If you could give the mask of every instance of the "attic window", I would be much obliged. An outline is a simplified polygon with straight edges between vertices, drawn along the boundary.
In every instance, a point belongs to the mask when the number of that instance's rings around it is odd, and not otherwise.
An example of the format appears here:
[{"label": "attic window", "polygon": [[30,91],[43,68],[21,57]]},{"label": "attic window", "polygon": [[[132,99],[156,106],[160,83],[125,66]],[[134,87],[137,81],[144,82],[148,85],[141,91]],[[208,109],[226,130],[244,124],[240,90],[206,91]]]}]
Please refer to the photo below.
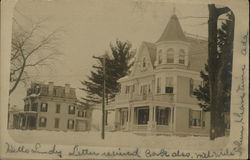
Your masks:
[{"label": "attic window", "polygon": [[174,63],[174,50],[171,48],[167,50],[167,63]]},{"label": "attic window", "polygon": [[179,64],[185,64],[185,52],[182,48],[179,53]]}]

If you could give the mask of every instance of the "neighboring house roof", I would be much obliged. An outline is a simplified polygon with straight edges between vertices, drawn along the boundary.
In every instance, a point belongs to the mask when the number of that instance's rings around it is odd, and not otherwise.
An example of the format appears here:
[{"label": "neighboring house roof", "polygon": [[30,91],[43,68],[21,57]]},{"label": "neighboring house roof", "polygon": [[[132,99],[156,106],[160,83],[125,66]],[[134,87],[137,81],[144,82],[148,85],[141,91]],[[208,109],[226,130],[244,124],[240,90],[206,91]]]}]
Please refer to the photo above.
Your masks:
[{"label": "neighboring house roof", "polygon": [[172,15],[169,22],[168,23],[165,29],[157,42],[164,41],[186,41],[186,39],[185,34],[184,34],[178,19],[176,15]]}]

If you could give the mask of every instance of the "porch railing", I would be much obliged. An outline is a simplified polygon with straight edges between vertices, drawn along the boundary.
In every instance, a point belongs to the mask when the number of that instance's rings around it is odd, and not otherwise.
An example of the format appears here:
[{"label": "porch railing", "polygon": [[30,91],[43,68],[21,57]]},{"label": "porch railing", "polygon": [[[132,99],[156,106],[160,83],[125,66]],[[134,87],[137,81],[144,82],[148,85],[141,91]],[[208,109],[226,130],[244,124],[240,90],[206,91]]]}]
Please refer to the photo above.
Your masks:
[{"label": "porch railing", "polygon": [[169,94],[171,93],[165,94],[154,95],[152,94],[140,94],[142,95],[136,94],[131,93],[129,94],[120,94],[116,95],[116,102],[122,102],[137,101],[141,101],[152,100],[164,102],[173,102],[174,100],[174,94]]}]

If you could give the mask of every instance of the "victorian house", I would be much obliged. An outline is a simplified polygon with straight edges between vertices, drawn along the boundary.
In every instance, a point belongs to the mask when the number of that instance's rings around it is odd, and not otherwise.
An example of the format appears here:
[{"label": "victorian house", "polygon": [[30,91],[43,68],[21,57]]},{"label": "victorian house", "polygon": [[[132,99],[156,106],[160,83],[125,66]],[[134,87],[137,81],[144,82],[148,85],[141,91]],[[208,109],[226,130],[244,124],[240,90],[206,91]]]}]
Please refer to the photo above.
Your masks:
[{"label": "victorian house", "polygon": [[137,56],[131,73],[119,80],[121,87],[120,93],[116,95],[114,103],[110,104],[106,110],[115,112],[115,123],[114,125],[116,130],[127,131],[138,133],[163,134],[192,135],[208,135],[210,126],[210,113],[202,111],[198,104],[197,100],[193,94],[195,88],[203,82],[200,76],[200,72],[204,67],[207,60],[208,51],[207,46],[207,39],[200,37],[184,33],[176,15],[172,15],[165,29],[159,39],[154,43],[146,42],[142,42],[136,55]]},{"label": "victorian house", "polygon": [[13,123],[12,128],[17,129],[28,129],[62,131],[69,131],[67,130],[76,131],[85,131],[90,129],[91,117],[92,111],[82,106],[77,103],[76,93],[74,88],[71,88],[69,84],[67,84],[64,86],[54,86],[54,82],[49,82],[49,84],[39,83],[32,83],[30,88],[27,89],[27,94],[24,100],[24,107],[23,111],[14,112],[12,113],[13,117],[12,122]]}]

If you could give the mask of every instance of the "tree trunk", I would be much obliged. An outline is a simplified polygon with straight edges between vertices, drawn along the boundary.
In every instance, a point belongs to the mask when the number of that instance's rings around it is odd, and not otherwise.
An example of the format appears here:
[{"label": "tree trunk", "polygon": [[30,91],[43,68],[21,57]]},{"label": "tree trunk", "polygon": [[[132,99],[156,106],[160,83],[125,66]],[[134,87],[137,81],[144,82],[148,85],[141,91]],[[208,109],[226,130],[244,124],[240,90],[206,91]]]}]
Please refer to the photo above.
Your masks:
[{"label": "tree trunk", "polygon": [[210,135],[210,139],[213,140],[217,137],[218,137],[224,134],[225,130],[224,123],[224,104],[222,100],[221,99],[223,96],[224,84],[224,77],[222,77],[223,74],[225,70],[225,62],[223,59],[220,66],[217,65],[221,62],[218,62],[217,57],[218,52],[217,49],[217,25],[218,17],[223,14],[231,10],[227,7],[223,8],[217,8],[216,9],[215,4],[209,4],[208,7],[209,11],[208,32],[208,73],[209,81],[210,103],[210,109],[211,119],[210,124],[211,122]]}]

